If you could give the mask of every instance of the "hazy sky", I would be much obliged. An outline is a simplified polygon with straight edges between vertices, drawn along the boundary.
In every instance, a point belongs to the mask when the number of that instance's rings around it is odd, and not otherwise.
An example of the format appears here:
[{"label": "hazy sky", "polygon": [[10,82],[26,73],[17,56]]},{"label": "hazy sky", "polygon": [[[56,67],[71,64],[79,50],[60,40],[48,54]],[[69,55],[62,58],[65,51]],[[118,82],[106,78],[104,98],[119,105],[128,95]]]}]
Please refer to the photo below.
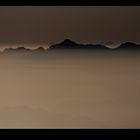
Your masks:
[{"label": "hazy sky", "polygon": [[86,43],[109,42],[107,41],[120,42],[129,41],[140,42],[140,27],[139,29],[140,23],[140,6],[5,6],[0,6],[0,42],[2,45],[13,44],[17,44],[15,43],[22,44],[41,44],[60,41],[66,38],[70,38],[76,41]]}]

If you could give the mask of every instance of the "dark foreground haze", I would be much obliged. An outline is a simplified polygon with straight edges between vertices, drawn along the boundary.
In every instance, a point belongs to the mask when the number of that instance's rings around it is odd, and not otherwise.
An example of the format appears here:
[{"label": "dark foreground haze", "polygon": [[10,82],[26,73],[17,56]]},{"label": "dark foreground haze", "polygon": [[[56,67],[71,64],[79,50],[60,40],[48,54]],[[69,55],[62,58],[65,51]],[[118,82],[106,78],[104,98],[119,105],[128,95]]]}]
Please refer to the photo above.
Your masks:
[{"label": "dark foreground haze", "polygon": [[139,117],[140,119],[140,108],[139,110],[140,102],[140,62],[139,64],[140,56],[136,53],[125,52],[117,53],[107,53],[101,51],[91,54],[84,51],[84,55],[80,50],[77,54],[74,52],[66,53],[71,57],[66,57],[62,51],[59,55],[64,57],[59,57],[55,54],[50,57],[46,57],[38,59],[29,59],[25,58],[19,59],[15,59],[7,56],[0,59],[0,111],[0,128],[140,128]]}]

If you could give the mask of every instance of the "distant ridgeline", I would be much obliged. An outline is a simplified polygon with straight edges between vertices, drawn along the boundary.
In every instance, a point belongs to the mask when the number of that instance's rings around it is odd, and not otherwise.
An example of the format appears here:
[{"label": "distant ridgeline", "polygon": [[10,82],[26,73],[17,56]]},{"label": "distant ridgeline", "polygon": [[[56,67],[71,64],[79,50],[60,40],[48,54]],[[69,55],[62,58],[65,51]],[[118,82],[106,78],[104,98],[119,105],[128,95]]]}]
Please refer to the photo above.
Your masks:
[{"label": "distant ridgeline", "polygon": [[91,50],[140,50],[140,45],[136,44],[137,43],[127,42],[122,44],[116,48],[112,49],[113,48],[109,48],[104,45],[98,44],[79,44],[75,42],[70,40],[71,39],[65,39],[64,41],[58,44],[51,45],[48,49],[49,50],[61,50],[65,49],[63,50],[70,49],[79,49],[77,50],[82,49],[86,50],[84,49]]},{"label": "distant ridgeline", "polygon": [[46,55],[46,51],[43,47],[39,47],[39,48],[33,50],[22,47],[17,47],[19,48],[7,48],[3,50],[5,51],[1,52],[1,56],[4,57],[25,57],[23,58],[28,57],[26,58],[35,57],[44,57]]},{"label": "distant ridgeline", "polygon": [[50,46],[48,50],[50,51],[51,50],[55,50],[53,49],[58,50],[59,50],[62,49],[60,50],[65,49],[101,49],[106,50],[107,49],[108,51],[109,48],[103,45],[98,44],[94,45],[90,44],[79,44],[75,42],[70,40],[71,39],[65,39],[64,41],[58,44],[53,44],[55,45]]},{"label": "distant ridgeline", "polygon": [[1,52],[0,56],[9,56],[14,57],[12,56],[29,57],[41,57],[52,56],[53,53],[53,56],[59,54],[58,52],[63,52],[63,55],[67,55],[71,53],[71,52],[75,53],[80,52],[84,53],[87,52],[89,53],[90,51],[90,54],[98,52],[117,52],[131,52],[135,51],[136,52],[140,51],[140,45],[135,43],[129,42],[123,43],[119,46],[118,47],[113,49],[111,48],[106,47],[105,45],[97,44],[79,44],[69,39],[65,39],[65,40],[57,44],[55,44],[51,45],[48,49],[44,49],[43,47],[39,47],[39,48],[33,50],[22,47],[14,48],[7,48],[2,52]]}]

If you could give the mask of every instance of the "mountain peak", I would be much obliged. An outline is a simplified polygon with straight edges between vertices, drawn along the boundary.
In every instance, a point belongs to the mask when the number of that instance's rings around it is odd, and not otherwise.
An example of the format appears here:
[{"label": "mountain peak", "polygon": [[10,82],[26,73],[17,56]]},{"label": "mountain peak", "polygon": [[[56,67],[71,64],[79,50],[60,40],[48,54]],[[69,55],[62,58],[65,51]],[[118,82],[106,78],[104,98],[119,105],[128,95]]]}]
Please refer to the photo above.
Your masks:
[{"label": "mountain peak", "polygon": [[139,49],[140,47],[140,45],[137,44],[132,42],[126,42],[124,43],[123,43],[117,48],[122,49]]},{"label": "mountain peak", "polygon": [[26,50],[26,48],[24,47],[17,47],[19,48],[15,48],[15,50]]},{"label": "mountain peak", "polygon": [[59,44],[59,45],[64,46],[77,46],[78,44],[70,39],[66,39]]},{"label": "mountain peak", "polygon": [[4,52],[20,52],[27,51],[30,50],[25,48],[25,47],[19,47],[15,48],[5,48]]},{"label": "mountain peak", "polygon": [[38,51],[44,51],[46,50],[42,47],[38,47],[38,48],[34,50]]},{"label": "mountain peak", "polygon": [[106,46],[98,44],[93,44],[95,45],[91,44],[79,44],[69,39],[65,39],[65,40],[57,44],[54,44],[49,47],[49,49],[47,49],[48,51],[53,50],[60,50],[71,49],[84,50],[87,49],[85,50],[91,49],[89,50],[93,49],[91,50],[95,49],[93,50],[97,49],[100,50],[98,49],[104,50],[108,50],[108,48]]}]

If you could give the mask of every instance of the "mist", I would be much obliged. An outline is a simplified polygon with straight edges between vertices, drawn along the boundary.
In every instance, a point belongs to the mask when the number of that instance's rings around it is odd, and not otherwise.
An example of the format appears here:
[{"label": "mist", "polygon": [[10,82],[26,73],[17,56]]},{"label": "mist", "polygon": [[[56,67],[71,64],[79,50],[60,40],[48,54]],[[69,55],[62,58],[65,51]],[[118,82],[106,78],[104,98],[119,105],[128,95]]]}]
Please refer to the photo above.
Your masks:
[{"label": "mist", "polygon": [[108,55],[104,53],[97,53],[91,57],[88,52],[87,57],[86,57],[79,53],[76,57],[70,57],[66,58],[65,55],[62,57],[54,57],[53,54],[50,58],[32,59],[24,59],[26,58],[18,59],[12,59],[7,57],[0,60],[0,86],[0,128],[140,128],[139,120],[140,116],[140,112],[139,108],[140,104],[140,98],[139,94],[140,88],[139,84],[140,82],[140,66],[139,62],[140,58],[139,55],[128,53],[124,53],[117,55]]}]

